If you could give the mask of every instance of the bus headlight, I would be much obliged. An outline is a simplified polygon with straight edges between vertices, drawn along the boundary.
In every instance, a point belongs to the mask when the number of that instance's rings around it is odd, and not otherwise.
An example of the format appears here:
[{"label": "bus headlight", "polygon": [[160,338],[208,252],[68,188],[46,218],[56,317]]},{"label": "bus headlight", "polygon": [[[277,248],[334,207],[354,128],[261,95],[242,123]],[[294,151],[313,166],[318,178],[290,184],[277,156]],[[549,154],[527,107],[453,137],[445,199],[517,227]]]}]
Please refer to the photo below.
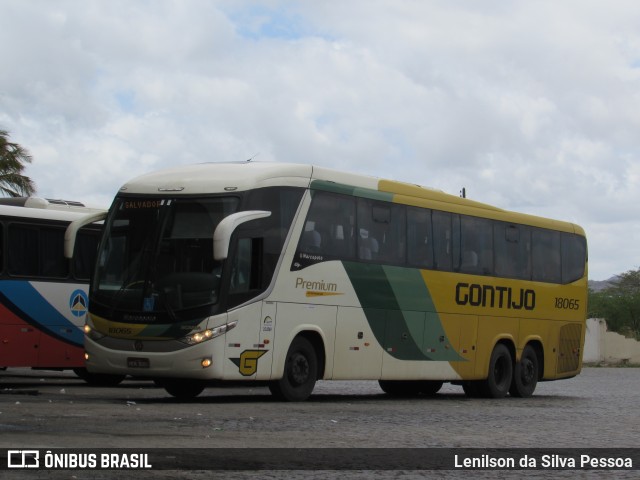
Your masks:
[{"label": "bus headlight", "polygon": [[97,331],[88,324],[84,324],[83,330],[86,336],[93,340],[99,340],[105,337],[106,336],[102,334]]},{"label": "bus headlight", "polygon": [[195,345],[222,335],[232,329],[237,325],[237,321],[236,321],[211,329],[207,329],[203,331],[196,332],[181,338],[180,341],[189,345]]}]

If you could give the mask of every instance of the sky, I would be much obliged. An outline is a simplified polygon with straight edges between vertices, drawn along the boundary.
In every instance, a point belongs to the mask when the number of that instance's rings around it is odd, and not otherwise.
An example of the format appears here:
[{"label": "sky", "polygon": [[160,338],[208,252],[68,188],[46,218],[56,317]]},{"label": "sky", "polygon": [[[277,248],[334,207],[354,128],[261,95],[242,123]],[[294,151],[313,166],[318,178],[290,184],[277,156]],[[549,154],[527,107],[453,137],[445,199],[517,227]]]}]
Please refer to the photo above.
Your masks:
[{"label": "sky", "polygon": [[28,149],[34,158],[25,171],[37,184],[37,196],[81,201],[90,206],[108,207],[120,186],[132,177],[169,166],[243,160],[305,163],[425,185],[458,195],[464,186],[468,197],[506,209],[579,223],[588,233],[590,279],[601,280],[640,267],[640,3],[636,0],[539,0],[532,2],[509,0],[326,0],[322,1],[162,0],[0,0],[0,128],[9,131],[10,139]]}]

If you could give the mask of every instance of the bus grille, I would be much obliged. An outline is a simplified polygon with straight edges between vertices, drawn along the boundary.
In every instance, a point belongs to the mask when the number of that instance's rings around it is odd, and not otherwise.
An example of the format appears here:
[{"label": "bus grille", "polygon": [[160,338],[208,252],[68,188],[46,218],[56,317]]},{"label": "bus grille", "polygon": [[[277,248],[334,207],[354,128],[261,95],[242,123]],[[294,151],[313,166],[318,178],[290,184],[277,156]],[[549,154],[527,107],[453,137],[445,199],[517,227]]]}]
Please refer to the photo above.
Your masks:
[{"label": "bus grille", "polygon": [[580,347],[582,332],[582,324],[568,324],[560,328],[560,345],[557,369],[557,373],[559,374],[576,371],[578,369],[581,356]]}]

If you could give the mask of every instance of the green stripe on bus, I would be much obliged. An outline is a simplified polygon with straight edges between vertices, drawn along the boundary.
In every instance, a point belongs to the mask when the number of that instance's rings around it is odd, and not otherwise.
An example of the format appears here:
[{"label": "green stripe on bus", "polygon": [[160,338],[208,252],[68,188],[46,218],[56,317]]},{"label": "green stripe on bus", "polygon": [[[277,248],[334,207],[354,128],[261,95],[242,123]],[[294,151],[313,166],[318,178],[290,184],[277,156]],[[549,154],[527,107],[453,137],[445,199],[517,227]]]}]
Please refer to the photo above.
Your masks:
[{"label": "green stripe on bus", "polygon": [[352,262],[343,262],[347,273],[353,285],[368,322],[378,342],[387,353],[400,360],[423,360],[456,361],[465,360],[458,353],[445,347],[450,344],[435,308],[429,292],[419,270],[407,268]]}]

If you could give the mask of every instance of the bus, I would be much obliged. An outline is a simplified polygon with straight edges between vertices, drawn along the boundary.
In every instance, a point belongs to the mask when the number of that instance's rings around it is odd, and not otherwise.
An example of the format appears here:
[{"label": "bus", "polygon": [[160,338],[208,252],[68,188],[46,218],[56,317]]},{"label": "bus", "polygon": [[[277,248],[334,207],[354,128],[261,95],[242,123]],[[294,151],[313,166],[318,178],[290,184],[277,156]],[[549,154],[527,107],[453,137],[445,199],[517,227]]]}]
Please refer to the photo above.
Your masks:
[{"label": "bus", "polygon": [[88,309],[88,284],[95,261],[102,226],[96,224],[88,225],[79,232],[75,250],[69,262],[63,255],[64,234],[67,227],[72,221],[84,218],[89,214],[100,214],[103,210],[89,208],[78,202],[30,197],[0,198],[0,369],[5,370],[9,367],[26,367],[55,370],[72,369],[81,377],[88,381],[111,378],[88,374],[84,366],[83,330]]},{"label": "bus", "polygon": [[[375,379],[389,395],[434,395],[446,381],[459,385],[471,397],[532,396],[538,382],[574,377],[581,371],[586,319],[587,279],[587,245],[584,230],[575,224],[507,211],[430,188],[307,165],[247,162],[185,166],[143,175],[126,183],[117,193],[106,218],[89,295],[89,313],[85,330],[86,365],[90,372],[151,377],[172,396],[187,399],[197,396],[208,386],[250,382],[267,386],[276,397],[288,401],[303,401],[311,395],[317,380]],[[74,234],[83,222],[69,226],[67,252],[72,251]]]}]

